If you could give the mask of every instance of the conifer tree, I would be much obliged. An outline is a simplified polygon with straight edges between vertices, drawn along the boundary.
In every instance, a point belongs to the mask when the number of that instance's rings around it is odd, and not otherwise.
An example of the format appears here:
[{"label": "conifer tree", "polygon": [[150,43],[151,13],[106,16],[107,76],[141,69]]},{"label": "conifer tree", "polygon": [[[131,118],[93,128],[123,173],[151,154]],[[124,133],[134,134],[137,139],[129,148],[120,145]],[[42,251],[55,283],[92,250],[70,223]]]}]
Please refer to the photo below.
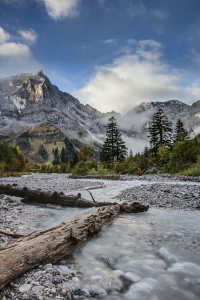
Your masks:
[{"label": "conifer tree", "polygon": [[47,160],[48,158],[48,151],[47,153],[46,149],[43,144],[40,144],[39,146],[38,153],[43,159]]},{"label": "conifer tree", "polygon": [[188,131],[186,129],[185,131],[184,124],[181,119],[178,119],[175,126],[174,133],[174,142],[179,141],[185,141],[187,139],[188,135]]},{"label": "conifer tree", "polygon": [[121,134],[118,129],[116,121],[114,117],[110,117],[107,127],[106,135],[106,139],[103,145],[102,151],[100,153],[100,158],[101,162],[112,162],[117,161],[124,158],[127,154],[127,149],[122,139]]},{"label": "conifer tree", "polygon": [[79,159],[77,153],[77,151],[74,155],[72,162],[72,165],[73,167],[78,163]]},{"label": "conifer tree", "polygon": [[60,158],[61,158],[61,163],[66,163],[66,156],[64,147],[62,147]]},{"label": "conifer tree", "polygon": [[54,158],[52,164],[54,165],[58,165],[60,163],[60,159],[58,151],[58,146],[56,149],[55,147],[54,154]]},{"label": "conifer tree", "polygon": [[156,154],[159,147],[159,146],[163,146],[170,147],[171,144],[172,128],[171,124],[168,120],[167,116],[166,116],[161,108],[159,108],[159,110],[153,115],[153,119],[151,127],[149,127],[150,146],[153,152]]}]

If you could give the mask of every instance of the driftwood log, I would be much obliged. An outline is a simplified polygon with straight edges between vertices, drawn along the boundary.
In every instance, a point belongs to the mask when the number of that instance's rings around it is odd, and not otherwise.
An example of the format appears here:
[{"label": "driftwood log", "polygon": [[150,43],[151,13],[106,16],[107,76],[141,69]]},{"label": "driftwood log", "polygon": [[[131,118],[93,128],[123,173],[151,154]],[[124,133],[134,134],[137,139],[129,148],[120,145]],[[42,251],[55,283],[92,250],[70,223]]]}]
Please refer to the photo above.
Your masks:
[{"label": "driftwood log", "polygon": [[73,251],[83,243],[89,239],[89,238],[98,236],[103,228],[116,218],[117,218],[120,213],[120,205],[113,205],[111,206],[96,208],[89,212],[77,216],[69,221],[63,222],[61,224],[36,231],[18,239],[0,248],[0,289],[1,289],[12,280],[27,271],[41,264],[54,263],[58,261]]},{"label": "driftwood log", "polygon": [[[25,202],[30,203],[51,204],[75,207],[87,207],[100,206],[91,211],[80,215],[66,222],[62,222],[61,224],[36,231],[22,237],[14,236],[18,239],[0,248],[0,290],[12,280],[25,272],[36,267],[41,264],[54,263],[58,261],[72,252],[83,243],[92,237],[98,236],[103,228],[116,218],[122,212],[136,213],[140,212],[147,211],[149,207],[136,202],[130,203],[115,204],[108,202],[94,202],[83,199],[80,195],[76,196],[67,196],[61,193],[43,192],[39,190],[29,190],[26,188],[16,188],[15,186],[5,185],[0,185],[0,193],[8,195],[17,196],[23,198]],[[7,233],[1,231],[2,235]]]},{"label": "driftwood log", "polygon": [[[81,193],[76,196],[70,195],[65,195],[61,192],[62,193],[54,192],[47,192],[39,190],[31,190],[26,187],[19,187],[11,185],[6,185],[0,184],[0,194],[10,195],[11,196],[15,196],[23,198],[23,202],[31,204],[49,204],[73,207],[87,208],[97,206],[97,207],[108,206],[118,203],[108,202],[96,202],[92,196],[93,201],[91,201],[81,198]],[[124,203],[120,204],[121,213],[122,212],[137,213],[147,211],[149,207],[136,202],[130,203],[132,204]]]}]

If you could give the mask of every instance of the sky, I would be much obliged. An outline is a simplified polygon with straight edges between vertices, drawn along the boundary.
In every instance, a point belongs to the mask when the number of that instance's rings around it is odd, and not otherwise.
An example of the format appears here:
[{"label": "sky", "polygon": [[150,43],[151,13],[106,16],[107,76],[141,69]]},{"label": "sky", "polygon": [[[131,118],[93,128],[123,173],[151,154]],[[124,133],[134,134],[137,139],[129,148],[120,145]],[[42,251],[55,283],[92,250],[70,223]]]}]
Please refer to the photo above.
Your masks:
[{"label": "sky", "polygon": [[103,112],[114,110],[123,114],[142,102],[157,101],[178,100],[190,104],[200,99],[200,0],[194,0],[96,0],[0,0],[0,78],[5,78],[18,73],[35,72],[41,69],[60,90],[67,92],[78,98],[81,103],[90,105]]}]

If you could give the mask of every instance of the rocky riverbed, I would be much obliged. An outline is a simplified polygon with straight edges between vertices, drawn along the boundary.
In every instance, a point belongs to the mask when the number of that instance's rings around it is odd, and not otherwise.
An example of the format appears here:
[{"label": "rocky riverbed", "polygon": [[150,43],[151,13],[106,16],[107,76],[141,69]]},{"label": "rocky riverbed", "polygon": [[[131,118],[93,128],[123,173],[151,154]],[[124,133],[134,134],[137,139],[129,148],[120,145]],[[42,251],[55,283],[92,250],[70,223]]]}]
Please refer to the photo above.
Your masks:
[{"label": "rocky riverbed", "polygon": [[[199,233],[197,228],[193,225],[184,227],[185,223],[195,218],[197,220],[200,207],[200,185],[191,183],[181,182],[179,177],[168,178],[157,175],[145,175],[145,184],[141,181],[141,184],[124,190],[114,199],[118,201],[137,201],[150,206],[150,212],[133,216],[123,215],[112,225],[106,229],[100,238],[88,242],[72,255],[54,265],[50,264],[36,268],[26,273],[18,279],[14,280],[0,292],[0,299],[5,300],[12,299],[18,300],[25,299],[30,300],[65,299],[117,299],[144,299],[139,297],[145,293],[145,299],[158,300],[164,299],[162,296],[150,295],[151,286],[155,285],[157,280],[159,288],[165,284],[169,284],[168,279],[179,285],[185,289],[183,294],[177,296],[171,291],[172,298],[165,299],[182,299],[197,300],[200,295],[200,266],[196,265],[198,254],[200,250]],[[67,211],[59,207],[50,209],[21,203],[19,198],[4,195],[0,195],[0,229],[13,233],[17,230],[17,233],[25,234],[38,229],[38,219],[44,226],[48,226],[54,212],[61,214],[65,218]],[[17,184],[19,186],[27,186],[28,188],[62,192],[73,191],[89,188],[105,187],[105,181],[89,181],[69,179],[66,174],[33,174],[33,175],[14,178],[1,178],[1,183]],[[2,246],[13,239],[0,234],[0,243]],[[140,181],[141,176],[131,176],[123,176],[122,181],[133,180]],[[178,229],[174,230],[173,220],[177,218],[181,219],[177,222],[181,224]],[[175,248],[178,254],[172,254],[164,247]],[[183,262],[189,260],[189,255],[195,256],[194,262]],[[159,211],[162,215],[156,220]],[[190,217],[187,213],[194,214]],[[69,215],[75,209],[71,209]],[[81,209],[75,213],[81,213]],[[61,221],[59,216],[58,224]]]},{"label": "rocky riverbed", "polygon": [[68,194],[68,192],[76,190],[81,190],[81,189],[85,190],[88,189],[101,188],[105,187],[105,184],[100,181],[96,182],[92,181],[87,181],[70,179],[68,174],[61,174],[55,173],[51,174],[45,173],[34,173],[31,175],[24,175],[20,177],[14,177],[0,178],[0,183],[5,184],[17,184],[17,186],[23,187],[25,186],[30,189],[40,189],[44,191],[50,191],[63,192],[64,194]]},{"label": "rocky riverbed", "polygon": [[173,209],[184,210],[200,210],[200,186],[196,185],[182,184],[155,183],[153,184],[143,184],[139,186],[129,188],[122,191],[119,195],[114,198],[117,200],[130,202],[134,201],[139,202],[146,205],[150,205],[150,207],[159,208]]}]

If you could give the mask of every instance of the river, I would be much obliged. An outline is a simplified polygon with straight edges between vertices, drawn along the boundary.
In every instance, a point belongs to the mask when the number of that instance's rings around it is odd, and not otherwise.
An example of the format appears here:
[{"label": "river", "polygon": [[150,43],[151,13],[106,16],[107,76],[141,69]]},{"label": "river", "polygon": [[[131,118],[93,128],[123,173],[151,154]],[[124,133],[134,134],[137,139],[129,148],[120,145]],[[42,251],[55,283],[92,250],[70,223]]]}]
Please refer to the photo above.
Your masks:
[{"label": "river", "polygon": [[[73,257],[79,264],[79,269],[80,273],[85,275],[80,276],[81,285],[86,287],[90,284],[95,284],[105,289],[109,293],[104,299],[167,300],[183,300],[187,299],[192,300],[198,300],[200,297],[200,260],[199,256],[200,246],[199,234],[200,226],[200,211],[182,211],[158,209],[149,209],[148,212],[137,214],[123,214],[109,226],[105,228],[100,236],[90,240],[80,247],[73,253]],[[56,224],[69,219],[90,209],[66,208],[53,209],[49,208],[38,208],[46,213],[43,219],[30,221],[30,227],[36,229]],[[96,189],[92,190],[94,198],[99,201],[117,201],[112,198],[125,188],[143,184],[151,184],[150,182],[138,181],[105,181],[106,188]],[[67,194],[76,194],[81,191],[82,197],[89,199],[90,196],[86,190],[74,191]]]}]

